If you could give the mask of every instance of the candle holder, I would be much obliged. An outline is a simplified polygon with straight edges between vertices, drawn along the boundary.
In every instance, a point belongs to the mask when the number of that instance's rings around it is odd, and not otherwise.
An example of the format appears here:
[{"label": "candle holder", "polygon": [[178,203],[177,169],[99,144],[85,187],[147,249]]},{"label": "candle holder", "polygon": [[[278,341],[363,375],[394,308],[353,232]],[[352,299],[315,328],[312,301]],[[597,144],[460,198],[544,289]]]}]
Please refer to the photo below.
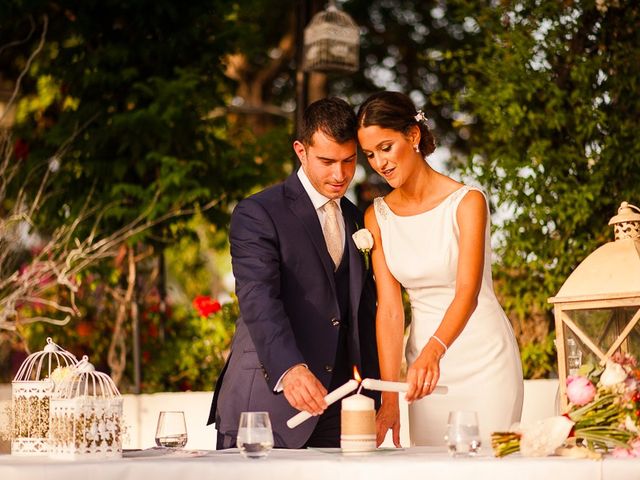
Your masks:
[{"label": "candle holder", "polygon": [[361,394],[356,394],[342,400],[341,407],[341,448],[343,453],[357,453],[370,452],[376,450],[376,432],[374,400]]}]

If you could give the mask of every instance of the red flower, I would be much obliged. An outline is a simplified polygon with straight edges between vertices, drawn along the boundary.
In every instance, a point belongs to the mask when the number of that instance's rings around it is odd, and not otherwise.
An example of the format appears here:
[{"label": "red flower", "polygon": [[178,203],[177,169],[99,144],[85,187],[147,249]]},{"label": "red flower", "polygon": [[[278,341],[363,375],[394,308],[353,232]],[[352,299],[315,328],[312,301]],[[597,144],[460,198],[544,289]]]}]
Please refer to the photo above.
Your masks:
[{"label": "red flower", "polygon": [[76,330],[78,335],[83,338],[88,337],[92,334],[93,329],[90,323],[85,321],[83,321],[77,324]]},{"label": "red flower", "polygon": [[25,140],[18,138],[14,143],[13,147],[13,151],[14,155],[17,160],[23,160],[27,158],[29,154],[29,145]]},{"label": "red flower", "polygon": [[148,311],[152,313],[156,313],[160,312],[160,305],[158,304],[153,304],[149,306]]},{"label": "red flower", "polygon": [[[575,435],[575,422],[569,433],[568,438],[574,437]],[[562,416],[573,422],[573,421],[568,413],[563,413]]]},{"label": "red flower", "polygon": [[219,302],[206,295],[198,295],[193,301],[193,305],[194,307],[202,317],[206,317],[217,312],[221,310],[221,306]]},{"label": "red flower", "polygon": [[152,338],[157,338],[158,336],[158,329],[155,324],[151,324],[148,329],[148,335]]}]

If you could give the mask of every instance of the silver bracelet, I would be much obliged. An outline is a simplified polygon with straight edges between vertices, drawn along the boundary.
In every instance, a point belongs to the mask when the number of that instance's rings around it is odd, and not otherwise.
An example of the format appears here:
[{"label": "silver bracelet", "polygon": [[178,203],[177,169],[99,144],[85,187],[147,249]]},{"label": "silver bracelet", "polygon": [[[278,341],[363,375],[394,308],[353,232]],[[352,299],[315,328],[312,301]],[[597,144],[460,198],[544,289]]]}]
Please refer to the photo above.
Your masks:
[{"label": "silver bracelet", "polygon": [[432,335],[431,338],[435,339],[438,342],[443,346],[444,350],[443,356],[445,355],[448,349],[447,345],[437,336],[436,335]]}]

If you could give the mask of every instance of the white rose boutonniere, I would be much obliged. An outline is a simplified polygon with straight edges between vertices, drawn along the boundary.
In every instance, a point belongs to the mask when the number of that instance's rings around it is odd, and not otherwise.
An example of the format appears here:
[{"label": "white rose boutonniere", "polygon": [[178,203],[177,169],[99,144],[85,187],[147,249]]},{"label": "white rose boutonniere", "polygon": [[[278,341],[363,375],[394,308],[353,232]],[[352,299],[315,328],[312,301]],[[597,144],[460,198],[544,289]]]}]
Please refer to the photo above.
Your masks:
[{"label": "white rose boutonniere", "polygon": [[367,228],[363,228],[356,231],[352,236],[355,244],[358,249],[363,255],[366,269],[369,270],[369,257],[370,251],[374,244],[374,240],[372,234]]}]

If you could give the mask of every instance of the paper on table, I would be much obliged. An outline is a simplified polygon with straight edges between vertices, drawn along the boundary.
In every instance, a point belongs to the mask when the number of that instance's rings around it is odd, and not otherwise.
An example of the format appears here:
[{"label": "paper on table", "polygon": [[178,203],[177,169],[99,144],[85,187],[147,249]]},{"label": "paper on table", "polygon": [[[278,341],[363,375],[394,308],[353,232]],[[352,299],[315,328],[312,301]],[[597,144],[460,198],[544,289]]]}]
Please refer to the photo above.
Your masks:
[{"label": "paper on table", "polygon": [[341,448],[319,447],[307,447],[307,450],[316,451],[323,453],[334,454],[340,454],[349,456],[366,455],[373,455],[390,454],[402,452],[406,449],[402,448],[390,447],[379,447],[374,450],[370,450],[365,452],[343,452]]},{"label": "paper on table", "polygon": [[201,457],[207,455],[210,451],[205,450],[169,449],[165,448],[155,447],[141,450],[123,450],[123,458],[140,458],[163,457],[178,458]]}]

